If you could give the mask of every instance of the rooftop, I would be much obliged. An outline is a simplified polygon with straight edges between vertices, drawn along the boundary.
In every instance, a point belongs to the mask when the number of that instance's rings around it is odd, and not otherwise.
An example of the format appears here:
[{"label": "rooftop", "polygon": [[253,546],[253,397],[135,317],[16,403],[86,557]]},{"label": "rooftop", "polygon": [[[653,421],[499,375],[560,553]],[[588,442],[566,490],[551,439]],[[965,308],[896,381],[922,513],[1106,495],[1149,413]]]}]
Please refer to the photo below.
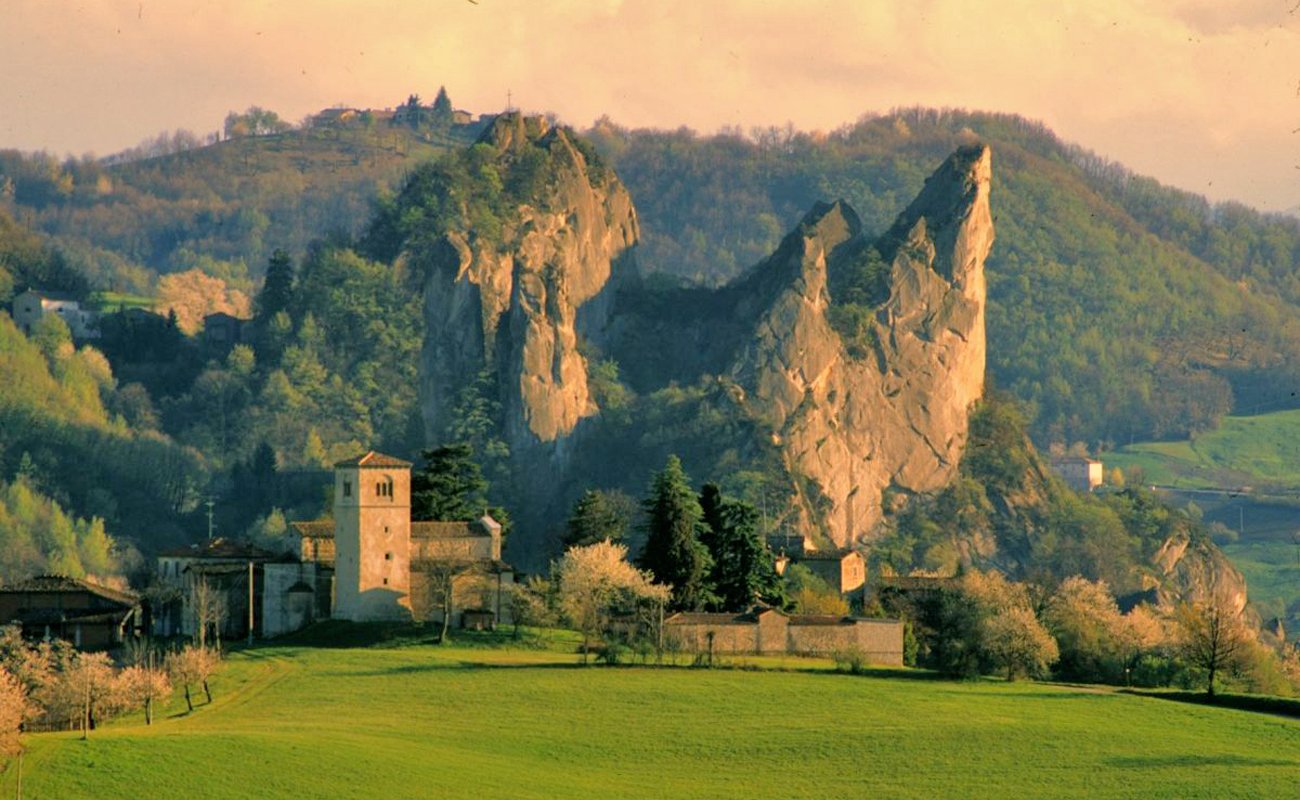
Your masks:
[{"label": "rooftop", "polygon": [[372,450],[350,459],[346,459],[335,463],[334,467],[377,467],[410,468],[412,463],[393,457]]},{"label": "rooftop", "polygon": [[60,575],[43,575],[0,588],[0,593],[23,593],[78,592],[85,591],[110,601],[130,606],[136,604],[138,598],[132,593],[120,591],[82,580]]},{"label": "rooftop", "polygon": [[245,559],[264,560],[273,558],[275,554],[257,547],[245,541],[232,540],[220,537],[213,540],[159,552],[159,557],[210,559]]}]

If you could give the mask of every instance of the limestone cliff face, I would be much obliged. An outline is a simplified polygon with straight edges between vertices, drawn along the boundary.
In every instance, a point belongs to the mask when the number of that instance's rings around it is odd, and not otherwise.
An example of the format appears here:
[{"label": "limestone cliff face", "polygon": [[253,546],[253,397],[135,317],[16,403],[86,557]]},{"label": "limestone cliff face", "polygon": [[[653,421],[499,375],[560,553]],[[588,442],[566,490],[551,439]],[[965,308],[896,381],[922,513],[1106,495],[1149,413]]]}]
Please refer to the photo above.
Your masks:
[{"label": "limestone cliff face", "polygon": [[1152,574],[1148,580],[1149,587],[1156,590],[1156,601],[1160,607],[1170,610],[1179,602],[1206,602],[1217,599],[1226,599],[1235,614],[1244,614],[1247,609],[1247,587],[1245,579],[1221,550],[1208,541],[1193,542],[1184,531],[1169,537],[1151,557]]},{"label": "limestone cliff face", "polygon": [[485,368],[494,370],[499,380],[505,439],[514,451],[557,450],[580,420],[597,412],[588,387],[586,361],[577,349],[576,324],[579,307],[598,301],[615,265],[637,240],[639,228],[629,195],[613,173],[590,163],[567,129],[550,128],[544,119],[508,114],[500,116],[479,141],[492,149],[494,169],[507,176],[522,163],[543,164],[536,190],[502,217],[500,234],[488,237],[475,230],[451,230],[430,248],[424,295],[426,331],[420,374],[426,437],[433,442],[444,436],[449,411],[459,391]]},{"label": "limestone cliff face", "polygon": [[904,494],[939,489],[954,476],[966,440],[968,409],[983,393],[985,365],[985,282],[983,264],[994,238],[988,199],[992,159],[986,146],[956,152],[926,183],[926,187],[877,245],[889,261],[888,299],[876,310],[874,352],[868,358],[852,358],[828,319],[828,274],[842,260],[854,258],[864,247],[856,215],[842,203],[816,208],[773,256],[749,277],[746,292],[760,307],[752,338],[741,349],[729,372],[743,389],[746,410],[768,427],[792,478],[805,521],[839,547],[861,539],[881,517],[886,488]]}]

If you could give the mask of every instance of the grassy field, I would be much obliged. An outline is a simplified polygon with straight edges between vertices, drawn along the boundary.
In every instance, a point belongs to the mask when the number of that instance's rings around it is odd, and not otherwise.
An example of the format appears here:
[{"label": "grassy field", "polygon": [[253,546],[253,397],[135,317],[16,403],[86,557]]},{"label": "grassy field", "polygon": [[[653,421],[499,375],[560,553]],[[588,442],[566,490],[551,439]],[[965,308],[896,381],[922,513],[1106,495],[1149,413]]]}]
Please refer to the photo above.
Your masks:
[{"label": "grassy field", "polygon": [[[29,736],[23,797],[39,800],[90,798],[402,798],[411,797],[878,798],[1083,797],[1276,798],[1296,796],[1300,762],[1300,720],[1062,686],[995,682],[953,683],[899,672],[862,676],[832,673],[826,663],[781,659],[767,663],[785,670],[578,667],[569,652],[422,646],[339,649],[281,646],[233,654],[214,683],[215,701],[186,716],[176,705],[152,728],[130,718],[96,731],[87,743],[68,733]],[[0,779],[0,797],[14,796],[14,769]]]},{"label": "grassy field", "polygon": [[1189,441],[1138,443],[1101,456],[1107,468],[1140,466],[1149,483],[1186,488],[1233,488],[1249,486],[1258,491],[1295,492],[1300,489],[1300,409],[1253,416],[1225,418],[1220,428]]}]

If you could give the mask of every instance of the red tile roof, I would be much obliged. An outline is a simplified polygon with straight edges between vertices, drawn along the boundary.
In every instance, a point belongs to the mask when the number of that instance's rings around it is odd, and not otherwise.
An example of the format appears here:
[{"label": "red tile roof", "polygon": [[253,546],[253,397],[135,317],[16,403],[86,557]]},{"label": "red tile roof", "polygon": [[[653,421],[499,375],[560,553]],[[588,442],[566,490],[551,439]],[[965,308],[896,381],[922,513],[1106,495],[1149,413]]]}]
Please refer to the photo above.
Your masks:
[{"label": "red tile roof", "polygon": [[394,457],[382,454],[372,450],[358,456],[335,463],[334,467],[375,467],[410,468],[412,463]]},{"label": "red tile roof", "polygon": [[334,520],[316,520],[314,521],[299,521],[291,522],[290,526],[303,538],[319,539],[333,539],[335,534]]}]

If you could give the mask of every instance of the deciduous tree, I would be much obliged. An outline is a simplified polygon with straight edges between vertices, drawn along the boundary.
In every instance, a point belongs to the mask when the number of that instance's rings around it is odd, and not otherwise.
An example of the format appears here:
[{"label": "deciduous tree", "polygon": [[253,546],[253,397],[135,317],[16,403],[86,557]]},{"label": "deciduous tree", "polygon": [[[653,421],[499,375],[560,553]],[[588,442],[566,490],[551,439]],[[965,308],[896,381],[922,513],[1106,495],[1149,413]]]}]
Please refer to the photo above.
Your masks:
[{"label": "deciduous tree", "polygon": [[1216,678],[1224,671],[1237,666],[1250,641],[1250,637],[1231,599],[1224,590],[1216,588],[1205,601],[1181,604],[1176,614],[1179,631],[1179,649],[1184,659],[1207,673],[1206,691],[1208,696],[1214,697]]},{"label": "deciduous tree", "polygon": [[652,582],[652,575],[637,569],[626,561],[626,546],[602,541],[590,545],[571,548],[558,562],[556,573],[559,584],[559,598],[561,611],[583,635],[583,662],[587,661],[590,640],[607,629],[611,613],[619,607],[632,612],[639,602],[666,603],[670,596],[669,587]]}]

